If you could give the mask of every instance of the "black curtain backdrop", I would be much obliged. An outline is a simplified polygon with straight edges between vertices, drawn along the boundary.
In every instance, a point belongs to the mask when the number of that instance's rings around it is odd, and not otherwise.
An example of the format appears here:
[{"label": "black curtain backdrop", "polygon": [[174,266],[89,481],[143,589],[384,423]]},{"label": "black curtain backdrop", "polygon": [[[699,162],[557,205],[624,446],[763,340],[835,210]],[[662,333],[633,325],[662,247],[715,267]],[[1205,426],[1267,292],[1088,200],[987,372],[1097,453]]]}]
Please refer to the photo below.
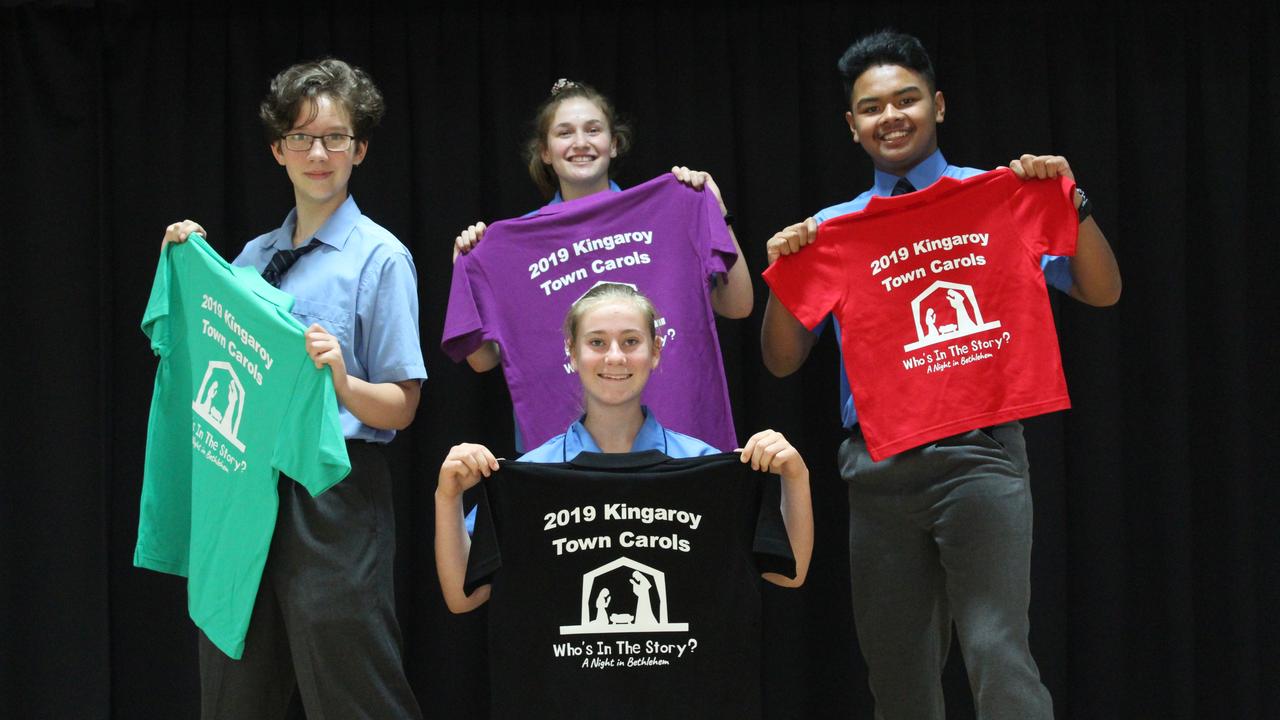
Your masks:
[{"label": "black curtain backdrop", "polygon": [[[1280,105],[1280,6],[1275,3],[1131,4],[969,2],[937,4],[555,4],[539,9],[457,6],[404,12],[327,2],[302,3],[289,10],[157,7],[131,3],[7,3],[0,11],[0,219],[4,420],[0,520],[0,718],[195,718],[198,714],[196,647],[182,580],[131,567],[154,358],[139,328],[165,224],[197,218],[227,258],[253,235],[278,225],[292,204],[291,187],[264,142],[255,111],[273,73],[294,62],[332,54],[369,69],[386,96],[388,113],[351,185],[363,211],[400,236],[416,257],[428,379],[416,423],[391,446],[398,471],[398,577],[408,672],[430,717],[484,717],[487,700],[484,611],[455,618],[442,606],[431,551],[434,476],[449,445],[471,439],[511,455],[511,407],[500,372],[478,376],[439,351],[454,235],[469,223],[519,215],[541,204],[517,156],[534,106],[561,75],[597,84],[636,125],[637,142],[618,179],[630,186],[680,164],[711,171],[725,194],[756,282],[756,313],[718,326],[738,429],[780,428],[802,449],[812,469],[818,542],[809,581],[800,591],[766,590],[765,707],[770,718],[871,717],[871,703],[849,609],[845,495],[837,473],[836,351],[829,333],[797,376],[773,379],[758,359],[765,241],[774,231],[869,186],[872,166],[849,138],[835,61],[853,38],[887,24],[917,34],[931,50],[949,106],[940,144],[954,164],[993,168],[1024,152],[1065,154],[1120,259],[1126,287],[1119,306],[1099,311],[1059,297],[1056,312],[1074,410],[1028,421],[1036,515],[1031,644],[1062,718],[1271,718],[1280,703],[1276,422],[1271,378],[1277,359],[1276,118]],[[946,678],[950,717],[974,716],[962,665],[955,651]]]}]

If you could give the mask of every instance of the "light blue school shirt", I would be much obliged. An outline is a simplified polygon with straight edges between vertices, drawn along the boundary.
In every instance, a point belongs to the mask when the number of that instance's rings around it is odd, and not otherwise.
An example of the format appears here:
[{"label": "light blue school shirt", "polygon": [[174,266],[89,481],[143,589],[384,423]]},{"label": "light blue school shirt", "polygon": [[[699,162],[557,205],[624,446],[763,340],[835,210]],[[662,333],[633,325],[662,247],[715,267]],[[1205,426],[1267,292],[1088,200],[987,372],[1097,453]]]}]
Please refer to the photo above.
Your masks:
[{"label": "light blue school shirt", "polygon": [[[672,458],[685,458],[717,454],[721,451],[696,438],[662,427],[647,407],[643,407],[645,419],[633,442],[630,453],[656,450]],[[583,424],[585,415],[570,426],[567,431],[548,440],[533,450],[519,457],[516,461],[548,463],[569,462],[582,452],[603,453]]]},{"label": "light blue school shirt", "polygon": [[[557,190],[553,196],[547,203],[547,205],[554,205],[564,202],[560,190]],[[609,186],[608,190],[611,192],[621,192],[621,187],[611,179],[609,182]],[[527,216],[534,214],[539,211],[535,210],[525,215]]]},{"label": "light blue school shirt", "polygon": [[[307,326],[317,322],[338,339],[348,375],[374,383],[421,380],[427,377],[419,340],[416,271],[409,251],[395,236],[362,214],[350,195],[314,235],[322,246],[301,257],[284,275],[279,289],[297,298],[291,313]],[[233,264],[251,267],[261,272],[277,251],[291,249],[297,216],[296,208],[291,210],[281,227],[248,242]],[[384,443],[395,437],[395,430],[376,429],[362,423],[339,403],[340,418],[345,438]]]}]

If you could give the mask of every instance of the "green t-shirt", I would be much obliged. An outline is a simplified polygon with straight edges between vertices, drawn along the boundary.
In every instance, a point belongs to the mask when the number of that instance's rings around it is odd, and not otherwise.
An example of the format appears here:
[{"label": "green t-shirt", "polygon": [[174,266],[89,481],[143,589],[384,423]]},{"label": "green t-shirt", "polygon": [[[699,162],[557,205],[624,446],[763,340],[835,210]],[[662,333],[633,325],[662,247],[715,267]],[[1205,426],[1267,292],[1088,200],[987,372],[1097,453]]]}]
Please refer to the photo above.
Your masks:
[{"label": "green t-shirt", "polygon": [[278,474],[282,472],[303,484],[314,497],[346,476],[350,468],[329,369],[317,369],[304,350],[304,327],[288,313],[294,299],[263,281],[253,269],[231,266],[195,234],[184,244],[168,244],[162,252],[142,326],[159,358],[149,422],[138,537],[134,565],[188,577],[189,614],[214,644],[230,656],[239,660],[276,520]]}]

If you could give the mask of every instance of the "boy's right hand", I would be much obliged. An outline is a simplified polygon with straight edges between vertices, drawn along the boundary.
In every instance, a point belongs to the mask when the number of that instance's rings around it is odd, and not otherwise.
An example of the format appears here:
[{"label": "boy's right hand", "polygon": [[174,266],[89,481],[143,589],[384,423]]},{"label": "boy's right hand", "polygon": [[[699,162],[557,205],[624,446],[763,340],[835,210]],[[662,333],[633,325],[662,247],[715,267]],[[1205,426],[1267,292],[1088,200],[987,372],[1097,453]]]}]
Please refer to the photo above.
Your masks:
[{"label": "boy's right hand", "polygon": [[197,222],[187,219],[169,225],[166,229],[162,243],[162,248],[170,242],[177,243],[185,242],[190,234],[194,232],[201,235],[207,240],[208,236],[204,229]]},{"label": "boy's right hand", "polygon": [[816,238],[817,230],[817,222],[811,217],[803,221],[789,226],[778,232],[768,240],[766,245],[767,265],[772,265],[779,257],[797,252]]}]

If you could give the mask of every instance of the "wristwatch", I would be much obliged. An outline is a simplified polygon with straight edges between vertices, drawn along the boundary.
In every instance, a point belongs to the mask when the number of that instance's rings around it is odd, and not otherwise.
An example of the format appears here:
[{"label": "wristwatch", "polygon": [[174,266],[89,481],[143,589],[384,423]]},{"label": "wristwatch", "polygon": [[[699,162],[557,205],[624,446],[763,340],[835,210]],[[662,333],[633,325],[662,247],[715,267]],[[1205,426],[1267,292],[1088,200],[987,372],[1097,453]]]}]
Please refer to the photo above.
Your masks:
[{"label": "wristwatch", "polygon": [[1091,203],[1085,192],[1077,186],[1076,190],[1081,200],[1080,204],[1077,209],[1078,215],[1078,222],[1083,223],[1092,213],[1092,208]]}]

